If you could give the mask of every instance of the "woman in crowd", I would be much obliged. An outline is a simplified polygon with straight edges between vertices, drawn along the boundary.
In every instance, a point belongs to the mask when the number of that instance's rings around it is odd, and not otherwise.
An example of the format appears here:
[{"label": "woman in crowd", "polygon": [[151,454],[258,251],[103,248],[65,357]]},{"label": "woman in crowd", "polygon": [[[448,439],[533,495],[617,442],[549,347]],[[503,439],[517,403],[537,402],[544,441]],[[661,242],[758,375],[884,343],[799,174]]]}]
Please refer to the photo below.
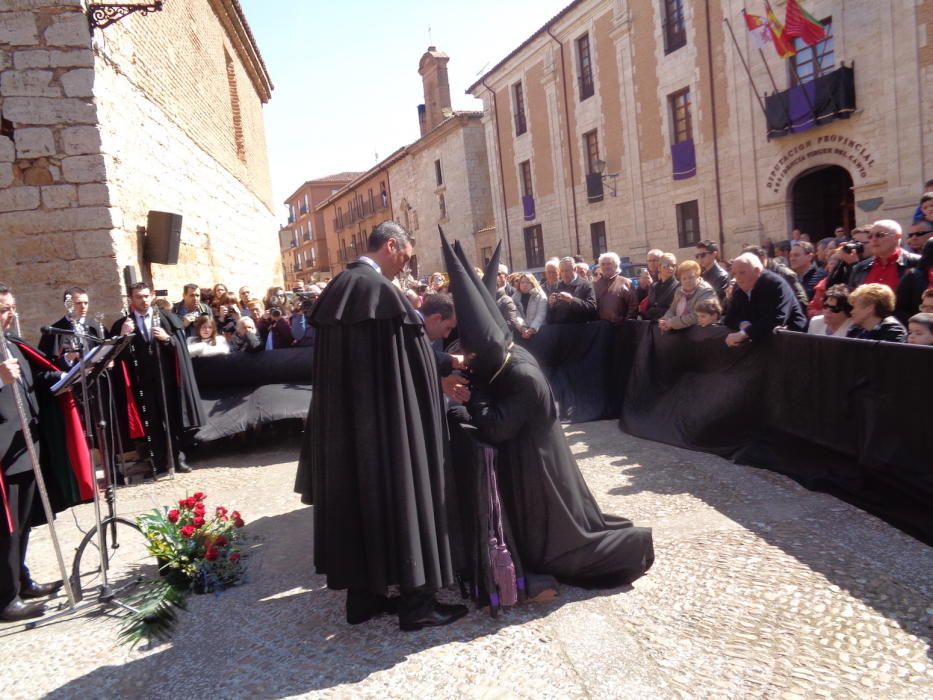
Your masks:
[{"label": "woman in crowd", "polygon": [[659,322],[659,326],[662,331],[667,331],[684,329],[697,324],[696,308],[699,303],[716,297],[715,291],[709,283],[702,279],[700,265],[694,260],[687,260],[678,265],[676,271],[676,278],[680,285],[675,291],[671,305]]},{"label": "woman in crowd", "polygon": [[188,349],[190,357],[204,357],[227,354],[230,350],[227,341],[222,335],[218,337],[216,323],[212,317],[207,315],[201,315],[194,323],[195,328],[194,335],[187,339]]},{"label": "woman in crowd", "polygon": [[212,289],[213,295],[213,299],[216,303],[219,300],[224,299],[228,293],[228,289],[225,284],[220,283],[216,283]]},{"label": "woman in crowd", "polygon": [[833,252],[827,260],[826,269],[827,275],[822,278],[815,286],[813,296],[807,308],[807,314],[810,319],[822,314],[823,304],[826,295],[826,291],[833,285],[829,284],[831,278],[833,278],[833,273],[842,262],[837,252]]},{"label": "woman in crowd", "polygon": [[440,272],[436,272],[431,275],[429,280],[427,292],[428,294],[441,293],[447,293],[447,282],[445,276]]},{"label": "woman in crowd", "polygon": [[547,299],[534,275],[527,273],[521,273],[518,278],[516,289],[512,297],[518,310],[517,328],[521,338],[528,339],[534,336],[545,323],[547,308]]},{"label": "woman in crowd", "polygon": [[893,315],[895,304],[894,294],[889,287],[876,283],[868,283],[860,286],[850,293],[849,302],[852,307],[851,315],[853,324],[846,337],[873,340],[882,340],[892,342],[905,342],[907,333],[906,329]]},{"label": "woman in crowd", "polygon": [[268,288],[266,297],[264,301],[266,307],[269,311],[274,307],[279,309],[283,315],[287,314],[287,295],[283,287],[275,286]]},{"label": "woman in crowd", "polygon": [[229,323],[235,324],[239,319],[240,316],[238,303],[235,295],[228,293],[224,293],[216,296],[211,308],[218,327],[222,328]]},{"label": "woman in crowd", "polygon": [[671,253],[664,253],[659,257],[658,266],[658,279],[651,286],[648,293],[646,306],[642,315],[644,319],[653,321],[658,320],[666,314],[672,303],[679,284],[675,276],[677,265],[676,257]]},{"label": "woman in crowd", "polygon": [[924,245],[919,262],[915,268],[906,271],[897,288],[895,311],[895,315],[903,324],[919,310],[924,292],[928,289],[933,288],[933,239],[928,239]]},{"label": "woman in crowd", "polygon": [[821,305],[823,313],[812,318],[807,329],[807,334],[846,337],[853,324],[851,316],[852,308],[849,302],[850,289],[845,285],[839,284],[831,287],[826,291]]}]

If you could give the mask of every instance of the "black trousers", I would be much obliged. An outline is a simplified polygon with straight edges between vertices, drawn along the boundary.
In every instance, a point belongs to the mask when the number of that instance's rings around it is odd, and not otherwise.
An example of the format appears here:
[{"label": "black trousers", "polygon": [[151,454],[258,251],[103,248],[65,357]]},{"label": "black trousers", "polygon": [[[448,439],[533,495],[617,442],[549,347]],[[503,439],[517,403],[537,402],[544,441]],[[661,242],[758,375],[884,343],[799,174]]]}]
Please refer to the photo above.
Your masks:
[{"label": "black trousers", "polygon": [[0,609],[4,608],[19,595],[21,581],[29,576],[25,563],[33,509],[36,505],[36,484],[34,474],[30,471],[5,477],[8,499],[15,531],[9,534],[7,522],[0,523]]}]

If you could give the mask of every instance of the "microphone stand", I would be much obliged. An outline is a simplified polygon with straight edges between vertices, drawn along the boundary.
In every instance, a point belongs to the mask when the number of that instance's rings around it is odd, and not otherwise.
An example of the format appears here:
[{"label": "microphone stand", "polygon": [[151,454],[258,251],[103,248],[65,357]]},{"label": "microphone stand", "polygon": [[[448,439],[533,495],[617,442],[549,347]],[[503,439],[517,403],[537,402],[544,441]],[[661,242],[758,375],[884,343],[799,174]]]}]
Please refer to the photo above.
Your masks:
[{"label": "microphone stand", "polygon": [[[174,480],[175,476],[175,466],[174,449],[170,417],[167,400],[167,395],[164,376],[160,343],[159,339],[154,339],[155,353],[159,378],[162,403],[162,410],[167,444],[166,449],[167,464],[169,472],[170,479]],[[153,307],[152,328],[162,328],[161,315],[159,307]]]},{"label": "microphone stand", "polygon": [[[80,369],[80,382],[82,394],[82,402],[85,431],[85,438],[92,466],[95,524],[101,561],[101,574],[102,578],[100,600],[107,600],[112,597],[108,576],[109,563],[107,559],[106,544],[103,533],[100,499],[100,493],[97,474],[97,461],[94,455],[92,435],[94,431],[90,409],[90,397],[87,381],[87,372],[84,366],[84,360],[87,350],[87,344],[84,333],[74,319],[74,313],[71,295],[66,295],[65,302],[67,316],[74,330],[73,338],[76,342],[80,355],[78,362]],[[104,454],[103,442],[98,432],[98,444],[102,459]]]},{"label": "microphone stand", "polygon": [[[70,580],[67,573],[58,537],[54,525],[54,515],[52,511],[44,478],[32,438],[31,421],[27,415],[21,380],[16,380],[11,386],[24,440],[31,462],[42,505],[47,519],[50,535],[61,575],[63,584],[70,606],[74,608],[76,603]],[[4,332],[0,328],[0,356],[4,361],[14,359]]]}]

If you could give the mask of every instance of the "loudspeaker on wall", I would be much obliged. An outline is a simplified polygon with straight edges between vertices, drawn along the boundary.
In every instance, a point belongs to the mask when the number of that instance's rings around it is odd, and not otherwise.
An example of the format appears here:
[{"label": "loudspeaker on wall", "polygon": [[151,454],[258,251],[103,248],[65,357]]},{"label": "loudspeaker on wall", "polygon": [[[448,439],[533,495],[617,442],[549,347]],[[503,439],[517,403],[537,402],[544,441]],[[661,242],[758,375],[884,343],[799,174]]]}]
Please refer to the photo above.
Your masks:
[{"label": "loudspeaker on wall", "polygon": [[151,263],[173,265],[178,263],[182,221],[182,216],[174,213],[150,211],[148,215],[147,230],[145,242],[145,257]]}]

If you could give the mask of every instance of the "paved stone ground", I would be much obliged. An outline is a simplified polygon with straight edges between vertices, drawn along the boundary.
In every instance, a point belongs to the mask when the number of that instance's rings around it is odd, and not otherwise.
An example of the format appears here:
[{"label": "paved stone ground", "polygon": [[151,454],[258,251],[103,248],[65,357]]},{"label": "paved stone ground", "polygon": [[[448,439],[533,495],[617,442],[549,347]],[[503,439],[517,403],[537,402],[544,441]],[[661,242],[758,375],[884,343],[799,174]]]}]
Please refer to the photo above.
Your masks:
[{"label": "paved stone ground", "polygon": [[[311,514],[292,492],[297,446],[234,448],[199,462],[194,474],[120,490],[121,511],[138,513],[203,489],[210,505],[221,503],[241,510],[248,519],[250,581],[219,596],[195,596],[172,643],[132,650],[116,643],[117,623],[107,616],[80,615],[18,634],[0,626],[3,672],[0,676],[0,698],[254,697],[275,698],[309,695],[333,697],[606,698],[933,698],[933,550],[880,521],[829,496],[809,492],[781,476],[621,434],[613,421],[569,426],[566,432],[591,488],[604,508],[654,528],[657,561],[649,574],[630,587],[601,592],[565,588],[554,603],[515,610],[495,621],[479,610],[448,628],[404,634],[386,617],[351,629],[343,620],[343,595],[328,591],[312,570],[309,538]],[[47,533],[35,532],[29,561],[40,581],[57,575]],[[69,552],[92,520],[90,505],[59,517],[59,531]]]}]

